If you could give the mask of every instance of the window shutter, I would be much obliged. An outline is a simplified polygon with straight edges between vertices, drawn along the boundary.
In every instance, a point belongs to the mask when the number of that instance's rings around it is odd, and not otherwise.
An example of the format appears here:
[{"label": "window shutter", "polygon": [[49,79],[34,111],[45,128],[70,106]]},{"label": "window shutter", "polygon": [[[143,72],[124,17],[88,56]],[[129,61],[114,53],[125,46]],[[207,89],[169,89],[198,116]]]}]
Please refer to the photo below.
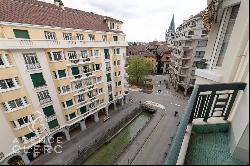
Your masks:
[{"label": "window shutter", "polygon": [[58,72],[59,78],[63,78],[66,77],[66,73],[65,70],[58,70]]},{"label": "window shutter", "polygon": [[55,113],[53,106],[49,106],[45,108],[43,108],[43,111],[47,118],[48,117],[49,117],[56,114]]},{"label": "window shutter", "polygon": [[72,67],[71,70],[72,70],[72,74],[75,75],[79,75],[79,68],[77,67]]},{"label": "window shutter", "polygon": [[46,83],[43,77],[42,73],[35,73],[37,74],[32,74],[30,75],[33,83],[34,87],[39,87],[47,85],[46,84]]},{"label": "window shutter", "polygon": [[56,118],[55,120],[48,122],[49,128],[51,129],[55,128],[59,126],[58,120]]},{"label": "window shutter", "polygon": [[71,100],[70,100],[66,101],[67,108],[68,107],[69,107],[73,105],[73,101]]},{"label": "window shutter", "polygon": [[69,114],[70,119],[72,119],[76,117],[76,114],[74,113],[70,113],[72,114]]},{"label": "window shutter", "polygon": [[13,30],[16,38],[29,39],[30,39],[30,38],[29,34],[27,30],[23,30],[15,29]]},{"label": "window shutter", "polygon": [[81,114],[83,114],[87,112],[86,106],[82,107],[80,109]]}]

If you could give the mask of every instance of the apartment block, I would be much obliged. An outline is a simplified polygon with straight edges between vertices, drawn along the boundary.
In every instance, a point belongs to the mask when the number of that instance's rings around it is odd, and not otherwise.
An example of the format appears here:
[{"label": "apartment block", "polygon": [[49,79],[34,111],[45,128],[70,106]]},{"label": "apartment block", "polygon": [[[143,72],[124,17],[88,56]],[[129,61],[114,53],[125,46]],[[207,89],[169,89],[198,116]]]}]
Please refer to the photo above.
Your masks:
[{"label": "apartment block", "polygon": [[[128,90],[124,85],[126,83],[124,66],[126,59],[126,46],[125,35],[122,31],[122,22],[112,18],[65,7],[61,1],[55,1],[55,5],[35,0],[0,0],[0,13],[5,13],[0,15],[0,130],[1,134],[0,159],[0,164],[27,164],[35,158],[32,149],[34,145],[48,143],[48,139],[59,133],[63,133],[66,139],[70,140],[72,130],[76,128],[85,129],[87,121],[93,121],[97,122],[102,115],[108,115],[111,105],[115,108],[117,104],[123,105],[126,101]],[[19,147],[18,151],[12,147]],[[42,116],[42,120],[36,121]],[[28,155],[24,151],[29,151]]]},{"label": "apartment block", "polygon": [[192,91],[196,79],[195,75],[195,71],[197,63],[202,60],[205,54],[205,49],[207,45],[207,32],[203,25],[203,20],[200,12],[198,15],[192,16],[188,20],[184,20],[182,24],[177,28],[175,33],[173,35],[173,30],[169,30],[169,33],[167,33],[167,37],[168,41],[167,41],[172,49],[172,54],[170,60],[170,81],[177,91],[179,89],[183,91],[185,96],[187,93]]}]

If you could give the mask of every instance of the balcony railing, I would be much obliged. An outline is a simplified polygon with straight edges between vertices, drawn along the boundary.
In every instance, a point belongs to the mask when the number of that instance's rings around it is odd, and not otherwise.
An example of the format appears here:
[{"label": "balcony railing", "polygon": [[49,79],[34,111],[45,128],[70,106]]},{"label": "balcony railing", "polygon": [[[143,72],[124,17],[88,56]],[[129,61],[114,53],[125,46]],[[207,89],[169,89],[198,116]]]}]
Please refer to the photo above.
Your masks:
[{"label": "balcony railing", "polygon": [[114,41],[110,42],[96,41],[82,41],[74,40],[70,41],[62,40],[39,40],[19,39],[0,39],[0,49],[23,49],[42,48],[42,49],[49,48],[78,48],[82,47],[86,48],[91,47],[101,47],[120,46],[128,46],[127,42],[123,41]]},{"label": "balcony railing", "polygon": [[28,70],[42,69],[41,68],[41,67],[40,63],[36,63],[32,64],[26,64],[27,71]]},{"label": "balcony railing", "polygon": [[223,117],[224,120],[227,120],[230,114],[236,98],[239,91],[245,89],[247,83],[232,83],[228,84],[222,84],[200,85],[195,86],[185,112],[183,116],[169,152],[165,161],[165,165],[176,165],[179,155],[182,144],[188,124],[191,123],[195,119],[202,119],[206,122],[209,118],[214,117]]}]

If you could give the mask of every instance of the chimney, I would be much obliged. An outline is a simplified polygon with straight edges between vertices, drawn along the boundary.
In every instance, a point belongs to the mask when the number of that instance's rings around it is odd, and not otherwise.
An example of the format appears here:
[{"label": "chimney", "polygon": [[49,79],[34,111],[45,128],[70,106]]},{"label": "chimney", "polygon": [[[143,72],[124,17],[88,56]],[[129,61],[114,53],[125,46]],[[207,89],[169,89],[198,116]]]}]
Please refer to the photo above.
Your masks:
[{"label": "chimney", "polygon": [[58,7],[59,7],[64,10],[64,5],[62,1],[63,0],[54,0],[54,4]]}]

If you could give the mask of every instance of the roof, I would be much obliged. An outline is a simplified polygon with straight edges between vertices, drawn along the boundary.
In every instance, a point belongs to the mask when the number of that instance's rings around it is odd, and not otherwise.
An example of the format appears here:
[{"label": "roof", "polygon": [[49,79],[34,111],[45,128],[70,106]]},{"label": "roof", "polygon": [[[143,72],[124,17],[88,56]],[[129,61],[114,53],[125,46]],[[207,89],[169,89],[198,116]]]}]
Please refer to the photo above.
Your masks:
[{"label": "roof", "polygon": [[[91,30],[102,31],[113,31],[108,28],[106,21],[105,23],[105,18],[119,22],[121,21],[105,16],[98,15],[91,12],[86,12],[70,8],[65,7],[65,10],[62,9],[53,4],[43,2],[35,0],[0,0],[0,21],[7,22],[24,23],[38,25],[42,25],[56,27],[70,28],[79,29]],[[117,32],[119,31],[114,31]]]}]

